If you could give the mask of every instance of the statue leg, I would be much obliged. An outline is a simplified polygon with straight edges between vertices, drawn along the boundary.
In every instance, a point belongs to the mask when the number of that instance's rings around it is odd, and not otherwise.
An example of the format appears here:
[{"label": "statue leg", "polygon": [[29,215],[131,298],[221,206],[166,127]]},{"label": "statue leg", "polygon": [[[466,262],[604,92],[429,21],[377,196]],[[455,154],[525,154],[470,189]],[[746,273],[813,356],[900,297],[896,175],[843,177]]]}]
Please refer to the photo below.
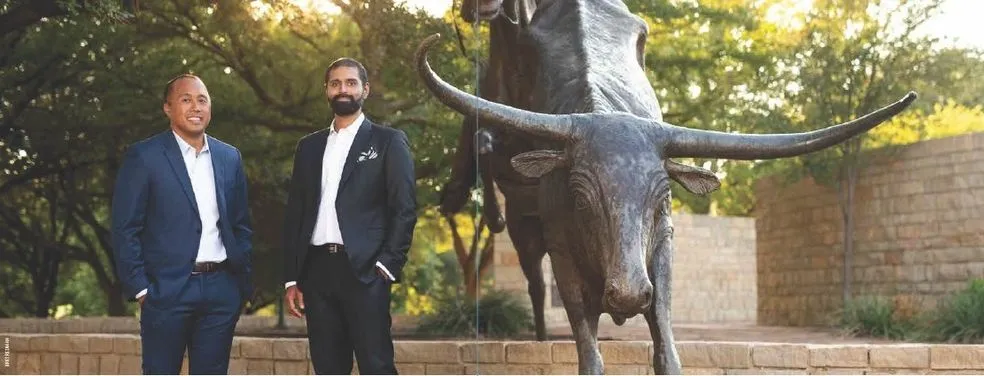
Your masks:
[{"label": "statue leg", "polygon": [[483,214],[486,219],[487,226],[492,233],[500,233],[504,230],[506,225],[495,192],[494,178],[492,172],[492,157],[494,139],[491,131],[487,129],[483,128],[476,133],[475,140],[476,148],[478,151],[479,175],[483,183],[483,198],[484,196]]},{"label": "statue leg", "polygon": [[599,375],[604,373],[604,364],[598,347],[597,336],[600,311],[597,304],[592,304],[584,299],[583,288],[583,280],[578,276],[573,264],[566,256],[551,253],[551,261],[558,287],[574,336],[578,357],[578,374],[588,374]]},{"label": "statue leg", "polygon": [[656,374],[681,374],[681,367],[674,340],[671,324],[671,272],[673,255],[672,236],[672,227],[669,210],[671,204],[667,197],[666,208],[658,226],[659,233],[665,235],[657,246],[651,264],[650,277],[654,287],[654,299],[649,310],[645,315],[650,330],[654,345],[654,353],[653,366]]},{"label": "statue leg", "polygon": [[470,189],[475,183],[477,171],[476,172],[474,141],[476,126],[474,118],[466,117],[463,121],[457,144],[457,148],[454,155],[451,170],[451,176],[448,182],[442,188],[440,195],[440,212],[446,214],[458,213],[467,202],[470,196]]},{"label": "statue leg", "polygon": [[538,217],[524,216],[518,213],[514,206],[506,206],[507,226],[512,242],[516,249],[521,267],[528,283],[528,291],[532,305],[536,335],[538,341],[546,341],[546,331],[544,314],[545,292],[545,284],[542,269],[542,260],[546,251],[544,246],[542,226]]}]

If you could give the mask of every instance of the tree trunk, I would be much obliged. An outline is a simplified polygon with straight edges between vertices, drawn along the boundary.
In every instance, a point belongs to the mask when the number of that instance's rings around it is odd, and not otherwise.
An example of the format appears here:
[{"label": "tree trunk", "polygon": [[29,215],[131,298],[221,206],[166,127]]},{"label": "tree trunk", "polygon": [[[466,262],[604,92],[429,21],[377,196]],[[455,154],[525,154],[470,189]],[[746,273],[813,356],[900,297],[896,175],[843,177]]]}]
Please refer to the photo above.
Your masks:
[{"label": "tree trunk", "polygon": [[[477,298],[479,292],[481,276],[484,275],[491,263],[494,254],[493,244],[495,235],[491,234],[486,238],[484,243],[480,249],[479,244],[481,241],[481,231],[485,226],[484,216],[480,219],[478,224],[475,228],[475,232],[470,246],[466,248],[463,240],[457,228],[457,224],[450,212],[444,215],[448,222],[451,232],[453,244],[459,265],[462,271],[463,280],[465,285],[464,292],[468,299],[473,300]],[[478,258],[478,264],[476,267],[476,258]]]},{"label": "tree trunk", "polygon": [[107,314],[112,317],[119,316],[127,316],[125,301],[120,283],[113,283],[106,292],[107,296]]},{"label": "tree trunk", "polygon": [[44,246],[35,248],[47,257],[42,260],[41,269],[33,280],[36,300],[35,311],[35,317],[44,318],[49,317],[49,313],[56,289],[58,278],[58,273],[61,260],[61,255],[59,250]]},{"label": "tree trunk", "polygon": [[859,179],[861,143],[862,137],[850,140],[846,146],[845,164],[842,168],[842,173],[839,188],[839,199],[842,217],[843,233],[843,282],[842,286],[843,302],[845,308],[852,298],[853,267],[855,230],[855,214],[854,206],[856,186]]}]

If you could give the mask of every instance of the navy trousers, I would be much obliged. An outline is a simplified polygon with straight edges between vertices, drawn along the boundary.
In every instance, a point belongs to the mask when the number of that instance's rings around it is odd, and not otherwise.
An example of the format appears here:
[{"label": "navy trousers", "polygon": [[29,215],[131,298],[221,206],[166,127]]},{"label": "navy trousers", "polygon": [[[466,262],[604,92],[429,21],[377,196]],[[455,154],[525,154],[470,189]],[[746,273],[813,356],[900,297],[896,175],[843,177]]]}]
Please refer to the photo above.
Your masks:
[{"label": "navy trousers", "polygon": [[179,374],[186,349],[189,361],[189,374],[227,374],[234,330],[238,321],[243,301],[234,276],[223,270],[214,272],[193,274],[186,285],[172,302],[158,302],[154,300],[152,287],[141,308],[140,318],[143,370],[144,374]]}]

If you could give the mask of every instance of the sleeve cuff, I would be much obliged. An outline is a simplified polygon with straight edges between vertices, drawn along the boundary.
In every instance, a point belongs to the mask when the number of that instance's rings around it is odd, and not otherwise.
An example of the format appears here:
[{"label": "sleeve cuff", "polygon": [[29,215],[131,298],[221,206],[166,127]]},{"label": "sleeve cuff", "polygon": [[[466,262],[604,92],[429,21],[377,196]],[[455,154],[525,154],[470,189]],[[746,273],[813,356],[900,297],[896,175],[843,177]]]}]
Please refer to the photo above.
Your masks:
[{"label": "sleeve cuff", "polygon": [[140,299],[142,297],[147,294],[148,290],[146,288],[141,291],[135,296],[136,299]]},{"label": "sleeve cuff", "polygon": [[389,271],[381,262],[377,261],[376,266],[388,277],[390,281],[395,281],[395,279]]},{"label": "sleeve cuff", "polygon": [[296,285],[296,281],[290,281],[285,283],[285,289]]}]

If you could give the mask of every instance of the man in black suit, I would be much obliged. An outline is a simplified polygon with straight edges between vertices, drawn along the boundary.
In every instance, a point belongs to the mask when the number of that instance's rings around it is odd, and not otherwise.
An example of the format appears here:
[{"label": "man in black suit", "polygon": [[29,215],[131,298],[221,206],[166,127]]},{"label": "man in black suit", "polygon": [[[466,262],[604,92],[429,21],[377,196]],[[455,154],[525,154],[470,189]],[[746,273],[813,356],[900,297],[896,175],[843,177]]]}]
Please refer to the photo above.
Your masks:
[{"label": "man in black suit", "polygon": [[353,351],[361,374],[396,374],[391,333],[390,300],[390,283],[398,283],[406,261],[416,221],[415,173],[407,137],[403,131],[374,124],[362,114],[362,104],[369,94],[366,70],[361,63],[349,58],[343,58],[331,63],[325,74],[326,95],[335,116],[327,128],[303,137],[296,148],[287,204],[284,234],[286,304],[290,313],[297,317],[306,317],[310,352],[315,372],[319,374],[349,374],[352,369]]}]

